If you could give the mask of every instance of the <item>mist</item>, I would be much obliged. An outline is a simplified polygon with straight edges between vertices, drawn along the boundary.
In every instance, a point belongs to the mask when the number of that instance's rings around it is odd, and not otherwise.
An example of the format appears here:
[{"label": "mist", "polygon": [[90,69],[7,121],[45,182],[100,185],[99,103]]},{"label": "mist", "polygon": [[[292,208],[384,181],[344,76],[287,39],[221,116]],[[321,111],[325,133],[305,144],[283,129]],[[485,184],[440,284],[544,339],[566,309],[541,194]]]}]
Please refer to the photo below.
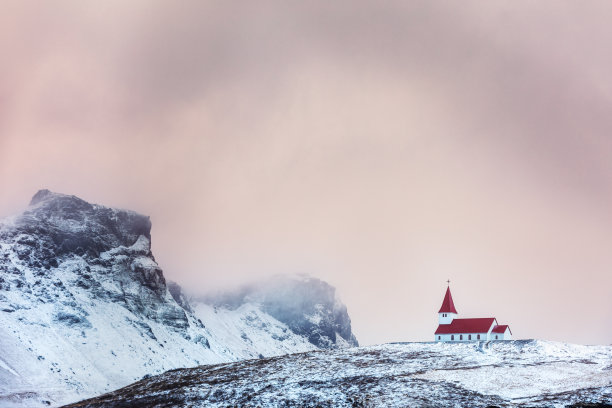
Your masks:
[{"label": "mist", "polygon": [[535,338],[592,344],[611,344],[612,286],[612,114],[612,55],[610,49],[612,6],[607,2],[399,2],[260,2],[256,4],[206,1],[54,2],[7,1],[0,8],[0,123],[0,217],[21,212],[38,189],[46,188],[104,205],[131,209],[151,216],[153,251],[167,278],[200,292],[229,288],[279,273],[307,273],[333,284],[348,309],[359,344],[430,340],[437,325],[437,313],[449,278],[459,317],[495,317],[511,326],[515,338]]}]

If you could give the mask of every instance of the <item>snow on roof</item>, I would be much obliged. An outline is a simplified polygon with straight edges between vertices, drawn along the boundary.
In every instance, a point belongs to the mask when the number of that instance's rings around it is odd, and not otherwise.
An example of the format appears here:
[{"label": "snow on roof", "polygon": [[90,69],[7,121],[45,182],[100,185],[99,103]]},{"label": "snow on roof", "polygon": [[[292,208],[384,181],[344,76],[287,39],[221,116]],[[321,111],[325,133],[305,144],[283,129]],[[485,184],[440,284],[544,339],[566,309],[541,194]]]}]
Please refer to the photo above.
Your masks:
[{"label": "snow on roof", "polygon": [[450,289],[450,287],[447,287],[447,290],[441,307],[438,313],[453,313],[457,314],[458,313],[454,305],[451,294]]},{"label": "snow on roof", "polygon": [[487,333],[491,327],[497,320],[493,317],[489,318],[477,318],[455,319],[449,324],[443,324],[439,325],[435,333],[436,334],[444,334],[467,333]]},{"label": "snow on roof", "polygon": [[508,325],[497,325],[493,328],[492,332],[495,333],[504,333],[506,330],[507,329],[512,333]]}]

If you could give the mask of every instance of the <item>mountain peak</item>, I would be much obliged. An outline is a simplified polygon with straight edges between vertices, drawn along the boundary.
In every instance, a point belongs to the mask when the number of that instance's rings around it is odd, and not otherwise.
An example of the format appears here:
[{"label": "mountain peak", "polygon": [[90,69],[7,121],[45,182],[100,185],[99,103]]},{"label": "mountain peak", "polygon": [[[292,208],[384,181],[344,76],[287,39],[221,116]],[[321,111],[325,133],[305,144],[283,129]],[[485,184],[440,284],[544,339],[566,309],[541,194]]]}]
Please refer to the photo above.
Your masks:
[{"label": "mountain peak", "polygon": [[150,244],[151,238],[151,222],[149,217],[130,210],[112,208],[90,203],[76,196],[53,192],[47,189],[41,189],[33,196],[29,207],[21,214],[11,218],[10,228],[6,227],[0,235],[7,237],[21,234],[36,237],[46,243],[45,248],[56,257],[75,253],[80,256],[86,254],[95,257],[106,251],[120,246],[128,248],[137,242],[140,236],[144,236]]},{"label": "mountain peak", "polygon": [[32,206],[39,204],[40,202],[48,200],[54,198],[65,197],[69,197],[69,196],[62,194],[53,192],[47,189],[42,189],[35,193],[31,200],[29,205]]}]

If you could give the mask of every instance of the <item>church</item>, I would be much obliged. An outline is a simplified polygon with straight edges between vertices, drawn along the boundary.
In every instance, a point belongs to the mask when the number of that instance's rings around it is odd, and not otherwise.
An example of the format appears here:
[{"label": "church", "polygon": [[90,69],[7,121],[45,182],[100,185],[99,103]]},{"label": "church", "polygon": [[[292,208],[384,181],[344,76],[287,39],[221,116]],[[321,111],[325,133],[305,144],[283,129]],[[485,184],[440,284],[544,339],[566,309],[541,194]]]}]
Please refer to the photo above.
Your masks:
[{"label": "church", "polygon": [[509,325],[499,325],[494,317],[484,318],[468,318],[462,319],[456,318],[458,313],[454,305],[450,290],[450,286],[448,286],[442,305],[439,311],[439,325],[435,333],[435,342],[448,342],[502,340],[512,340],[512,334]]}]

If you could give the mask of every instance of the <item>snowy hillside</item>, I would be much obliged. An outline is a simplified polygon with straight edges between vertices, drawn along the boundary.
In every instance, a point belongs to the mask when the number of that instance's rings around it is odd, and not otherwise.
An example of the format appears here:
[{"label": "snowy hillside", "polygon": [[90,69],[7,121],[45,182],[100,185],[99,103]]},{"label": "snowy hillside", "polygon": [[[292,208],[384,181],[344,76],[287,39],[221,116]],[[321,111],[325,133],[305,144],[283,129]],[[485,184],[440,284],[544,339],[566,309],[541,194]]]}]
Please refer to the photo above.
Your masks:
[{"label": "snowy hillside", "polygon": [[310,352],[234,363],[175,370],[136,383],[111,393],[76,404],[71,407],[176,406],[213,407],[239,406],[376,407],[519,407],[609,406],[612,402],[612,346],[583,346],[532,340],[460,343],[408,343]]},{"label": "snowy hillside", "polygon": [[150,224],[149,218],[130,211],[118,210],[90,204],[76,197],[41,190],[34,197],[30,206],[23,214],[0,222],[0,406],[24,406],[55,405],[88,397],[126,385],[147,375],[157,374],[170,369],[318,349],[306,333],[299,333],[264,311],[259,303],[246,302],[235,308],[216,307],[202,302],[190,305],[177,284],[168,284],[150,249]]}]

